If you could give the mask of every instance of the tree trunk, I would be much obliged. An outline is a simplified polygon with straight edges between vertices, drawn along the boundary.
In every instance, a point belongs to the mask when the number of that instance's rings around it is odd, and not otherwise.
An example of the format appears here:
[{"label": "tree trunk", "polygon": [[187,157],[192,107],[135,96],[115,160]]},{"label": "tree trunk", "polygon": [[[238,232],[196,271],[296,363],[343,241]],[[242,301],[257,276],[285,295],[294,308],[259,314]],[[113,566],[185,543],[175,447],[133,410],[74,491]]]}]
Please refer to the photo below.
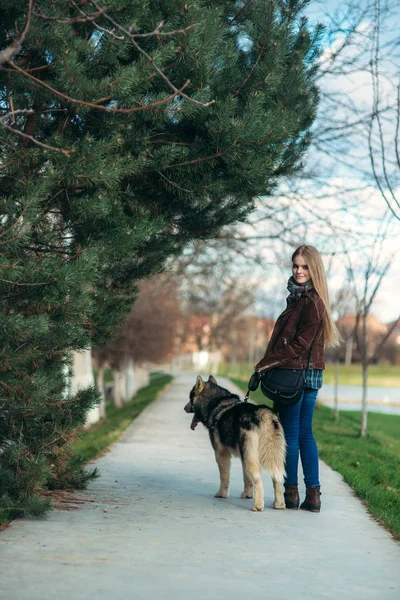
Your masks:
[{"label": "tree trunk", "polygon": [[120,367],[119,372],[119,377],[120,385],[119,389],[120,395],[120,399],[122,404],[126,404],[128,400],[127,393],[127,366],[125,361]]},{"label": "tree trunk", "polygon": [[[78,351],[73,352],[73,375],[71,379],[71,385],[70,392],[72,396],[77,393],[79,389],[89,386],[94,386],[95,382],[92,367],[91,348],[86,348],[88,349],[77,352]],[[99,406],[97,404],[87,412],[85,427],[97,422],[100,418]]]},{"label": "tree trunk", "polygon": [[114,390],[113,391],[114,402],[116,406],[116,407],[121,408],[122,406],[121,392],[120,379],[120,373],[118,369],[113,369]]},{"label": "tree trunk", "polygon": [[362,411],[361,432],[361,436],[365,436],[367,432],[367,399],[368,365],[368,361],[363,361],[362,369],[363,375],[363,381],[362,404]]},{"label": "tree trunk", "polygon": [[367,334],[367,316],[365,313],[363,316],[362,343],[361,355],[362,363],[362,372],[363,376],[362,389],[362,411],[361,428],[360,432],[361,436],[365,436],[367,432],[367,396],[368,374],[368,365]]},{"label": "tree trunk", "polygon": [[345,363],[346,365],[350,365],[352,361],[353,341],[353,336],[352,336],[346,341],[345,350]]},{"label": "tree trunk", "polygon": [[125,366],[125,375],[126,397],[126,402],[130,401],[136,392],[137,390],[134,365],[132,359],[128,359]]},{"label": "tree trunk", "polygon": [[339,361],[338,358],[335,362],[335,368],[334,389],[334,417],[336,421],[339,419],[338,398],[338,390],[339,368]]},{"label": "tree trunk", "polygon": [[105,407],[104,383],[104,366],[100,366],[98,369],[96,377],[96,385],[99,390],[101,393],[101,398],[99,406],[99,409],[100,417],[103,418],[106,416]]}]

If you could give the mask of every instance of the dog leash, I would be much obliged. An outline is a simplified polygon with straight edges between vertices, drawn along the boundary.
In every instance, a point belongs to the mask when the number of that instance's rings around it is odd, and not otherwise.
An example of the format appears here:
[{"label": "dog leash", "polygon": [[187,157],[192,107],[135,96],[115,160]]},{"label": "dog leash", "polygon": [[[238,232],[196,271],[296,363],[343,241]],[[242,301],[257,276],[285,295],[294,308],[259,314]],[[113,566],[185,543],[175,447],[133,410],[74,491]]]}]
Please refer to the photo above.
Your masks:
[{"label": "dog leash", "polygon": [[252,375],[250,379],[249,379],[247,392],[244,398],[243,403],[247,403],[248,400],[250,395],[250,392],[257,390],[258,387],[260,382],[260,376],[259,374],[256,370]]}]

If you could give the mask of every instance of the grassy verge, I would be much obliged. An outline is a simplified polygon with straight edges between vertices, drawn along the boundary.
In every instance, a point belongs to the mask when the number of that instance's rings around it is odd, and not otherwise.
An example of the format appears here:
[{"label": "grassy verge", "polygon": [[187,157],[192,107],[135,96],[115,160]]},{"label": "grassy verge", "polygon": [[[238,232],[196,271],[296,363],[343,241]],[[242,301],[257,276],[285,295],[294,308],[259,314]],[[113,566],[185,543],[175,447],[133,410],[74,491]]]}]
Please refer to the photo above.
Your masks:
[{"label": "grassy verge", "polygon": [[[148,404],[154,401],[163,388],[173,379],[171,375],[155,372],[150,375],[150,384],[144,388],[140,389],[134,398],[128,403],[118,410],[113,404],[106,407],[106,417],[100,421],[94,424],[88,429],[84,431],[79,440],[73,444],[73,451],[83,457],[86,462],[98,456],[106,451],[108,447],[120,437],[123,432]],[[0,515],[0,531],[9,525],[9,519]],[[53,497],[56,497],[57,492],[52,492]]]},{"label": "grassy verge", "polygon": [[[332,410],[321,405],[315,411],[314,422],[314,432],[318,445],[320,457],[330,466],[341,474],[346,482],[350,485],[358,497],[362,499],[372,515],[392,533],[396,539],[400,539],[400,416],[368,412],[368,435],[362,439],[359,434],[362,414],[358,411],[341,411],[339,420],[335,422]],[[253,402],[271,403],[258,390],[250,395]],[[242,380],[230,379],[245,392],[247,386]]]},{"label": "grassy verge", "polygon": [[[400,370],[398,365],[371,365],[369,368],[369,386],[376,387],[400,387]],[[226,364],[224,363],[220,365],[218,374],[232,378],[241,379],[247,381],[253,372],[253,365],[243,363],[233,364]],[[361,365],[341,365],[339,369],[339,385],[362,385],[362,380]],[[333,364],[327,364],[324,373],[324,383],[330,384],[334,383],[334,370],[335,368]]]},{"label": "grassy verge", "polygon": [[119,409],[112,405],[106,406],[106,417],[93,425],[88,429],[84,431],[79,440],[73,446],[74,451],[88,461],[96,457],[102,453],[114,442],[118,439],[131,423],[133,419],[137,417],[144,408],[154,401],[160,392],[172,379],[171,375],[156,372],[151,374],[150,379],[150,384],[144,388],[140,389],[132,400]]},{"label": "grassy verge", "polygon": [[357,411],[341,411],[339,422],[334,420],[333,411],[326,407],[321,406],[315,411],[314,424],[314,431],[317,441],[321,458],[335,470],[339,472],[359,497],[363,500],[373,516],[387,528],[400,541],[400,416],[376,413],[368,413],[368,435],[364,438],[359,437],[361,413]]}]

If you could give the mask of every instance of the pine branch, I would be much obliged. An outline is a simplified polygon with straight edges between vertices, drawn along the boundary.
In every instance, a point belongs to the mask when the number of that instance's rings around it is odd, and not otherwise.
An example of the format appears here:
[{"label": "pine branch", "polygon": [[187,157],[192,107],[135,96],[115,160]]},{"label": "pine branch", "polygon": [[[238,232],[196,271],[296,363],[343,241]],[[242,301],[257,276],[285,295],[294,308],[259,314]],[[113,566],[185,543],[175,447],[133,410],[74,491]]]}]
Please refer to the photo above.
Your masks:
[{"label": "pine branch", "polygon": [[[40,66],[26,69],[26,72],[35,72],[44,70],[53,66],[54,66],[54,63],[48,62],[50,63]],[[9,69],[3,66],[1,69],[2,70],[6,72],[11,73],[15,70],[11,69]]]},{"label": "pine branch", "polygon": [[164,179],[172,186],[182,191],[189,193],[195,193],[195,190],[191,189],[184,188],[180,186],[175,182],[174,182],[169,179],[159,171],[157,171],[157,174],[161,176]]},{"label": "pine branch", "polygon": [[92,22],[96,19],[102,16],[107,9],[107,7],[102,8],[95,12],[88,14],[83,11],[77,6],[75,2],[70,2],[80,11],[80,16],[69,18],[65,18],[53,17],[46,15],[39,10],[34,11],[34,15],[44,20],[55,22],[60,24],[64,24],[69,25],[79,23]]},{"label": "pine branch", "polygon": [[[182,29],[169,32],[163,32],[162,29],[164,26],[164,21],[161,21],[154,31],[146,34],[136,34],[132,33],[133,27],[129,28],[129,31],[134,38],[148,38],[157,36],[158,37],[169,37],[181,34],[186,35],[188,31],[197,26],[198,24],[196,23]],[[104,28],[93,21],[107,11],[107,7],[98,10],[97,13],[92,13],[92,15],[97,15],[92,18],[84,18],[89,16],[83,11],[82,11],[74,0],[70,0],[70,3],[79,11],[82,16],[75,19],[78,19],[92,21],[94,26],[99,30],[121,40],[126,39],[122,36],[116,36],[114,33],[114,29],[111,31]],[[60,22],[79,22],[72,19],[68,20],[58,20],[56,17],[51,19]]]},{"label": "pine branch", "polygon": [[112,106],[104,106],[98,103],[102,99],[91,102],[87,102],[83,100],[73,98],[63,93],[41,80],[35,77],[11,61],[8,63],[13,66],[15,70],[34,82],[50,91],[70,103],[93,108],[105,112],[121,114],[130,114],[146,110],[150,110],[166,104],[178,95],[182,95],[183,90],[189,85],[190,81],[186,81],[182,87],[166,98],[162,100],[143,106],[127,108],[119,108]]},{"label": "pine branch", "polygon": [[18,110],[13,110],[0,117],[0,123],[4,128],[13,133],[27,140],[31,141],[35,144],[50,151],[60,153],[69,158],[71,151],[64,150],[41,142],[32,136],[9,125],[6,122],[7,119],[12,118],[13,119],[12,123],[16,122],[14,118],[17,114],[33,115],[34,111],[31,109],[16,109]]},{"label": "pine branch", "polygon": [[43,282],[25,283],[7,280],[0,277],[0,281],[13,285],[22,286],[30,286],[34,287],[37,286],[48,285],[56,282],[58,280],[54,278],[52,280]]},{"label": "pine branch", "polygon": [[[125,38],[122,36],[116,36],[113,30],[111,31],[104,28],[100,26],[96,23],[94,19],[91,21],[93,25],[97,30],[107,34],[119,40],[123,40]],[[70,0],[70,2],[80,13],[83,17],[86,17],[86,13],[78,6],[74,0]],[[104,11],[108,9],[106,8],[102,9],[99,9]]]},{"label": "pine branch", "polygon": [[22,44],[25,39],[30,27],[33,7],[33,0],[28,0],[28,14],[24,30],[23,31],[19,38],[17,38],[6,48],[0,52],[0,65],[8,62],[14,58],[21,50]]},{"label": "pine branch", "polygon": [[189,31],[199,24],[195,23],[183,29],[177,30],[170,32],[162,32],[161,30],[164,26],[163,20],[156,28],[154,31],[146,34],[132,34],[132,38],[147,38],[155,36],[159,37],[163,37],[173,36],[177,35],[182,34],[186,35],[188,31]]},{"label": "pine branch", "polygon": [[[175,93],[175,95],[179,95],[194,104],[204,107],[208,107],[215,103],[215,99],[205,103],[195,100],[176,88],[169,78],[165,76],[161,69],[157,66],[155,62],[147,52],[141,48],[141,46],[136,42],[135,35],[114,20],[106,12],[103,17],[110,22],[117,29],[125,34],[131,41],[136,50],[146,58],[150,62],[154,69],[162,79]],[[96,0],[89,0],[98,10],[100,8]]]},{"label": "pine branch", "polygon": [[[44,15],[40,10],[33,13],[40,18],[65,24],[71,24],[81,22],[90,22],[98,29],[119,39],[125,39],[99,26],[95,20],[102,16],[112,23],[116,29],[123,32],[131,41],[134,46],[152,65],[157,74],[164,80],[174,93],[162,100],[145,105],[127,108],[119,108],[115,106],[105,106],[101,103],[112,101],[112,95],[90,102],[70,97],[41,80],[31,74],[34,69],[24,69],[11,60],[21,49],[22,45],[30,26],[33,9],[33,0],[28,1],[29,10],[25,27],[20,37],[4,51],[0,52],[0,64],[8,63],[13,69],[5,69],[9,72],[14,70],[35,83],[45,88],[57,96],[70,103],[81,106],[86,106],[100,111],[127,115],[146,110],[151,110],[167,104],[177,96],[183,97],[192,103],[206,107],[211,105],[215,102],[202,103],[189,97],[183,92],[191,81],[187,81],[178,89],[156,64],[154,60],[141,48],[135,40],[137,38],[147,38],[157,36],[171,36],[181,34],[185,35],[198,24],[196,23],[182,29],[171,32],[163,32],[164,22],[162,21],[152,32],[145,34],[136,34],[118,24],[106,13],[107,7],[101,7],[94,1],[97,11],[90,14],[84,13],[74,0],[69,1],[79,11],[80,16],[69,19],[61,19]],[[23,111],[13,110],[0,118],[1,125],[9,131],[43,148],[60,153],[67,157],[71,155],[71,151],[60,149],[41,142],[31,135],[17,129],[6,123],[7,119],[15,114],[23,114]],[[33,111],[24,111],[24,114],[32,115]],[[47,68],[47,64],[34,70]]]}]

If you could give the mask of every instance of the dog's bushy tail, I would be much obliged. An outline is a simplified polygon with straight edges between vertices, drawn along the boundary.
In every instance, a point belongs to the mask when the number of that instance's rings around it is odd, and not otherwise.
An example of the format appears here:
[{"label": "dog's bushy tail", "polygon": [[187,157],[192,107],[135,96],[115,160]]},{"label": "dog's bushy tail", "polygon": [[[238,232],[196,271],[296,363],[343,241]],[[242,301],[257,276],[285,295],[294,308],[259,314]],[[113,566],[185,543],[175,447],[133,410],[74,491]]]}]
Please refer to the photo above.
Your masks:
[{"label": "dog's bushy tail", "polygon": [[282,426],[277,415],[271,411],[263,411],[259,428],[259,460],[262,467],[266,469],[272,478],[282,482],[285,475],[285,465],[286,445],[284,433]]}]

